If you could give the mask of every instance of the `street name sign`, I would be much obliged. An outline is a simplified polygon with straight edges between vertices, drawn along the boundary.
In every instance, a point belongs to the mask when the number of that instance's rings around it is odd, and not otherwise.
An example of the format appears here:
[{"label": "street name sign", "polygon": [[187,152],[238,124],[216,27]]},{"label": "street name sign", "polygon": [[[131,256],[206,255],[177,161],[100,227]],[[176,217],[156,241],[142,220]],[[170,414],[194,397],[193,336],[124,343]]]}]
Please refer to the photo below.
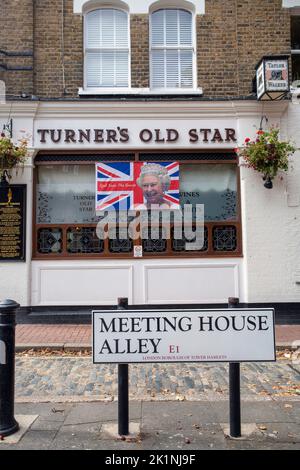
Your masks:
[{"label": "street name sign", "polygon": [[93,311],[93,363],[128,363],[195,362],[267,362],[276,360],[275,347],[274,318],[274,309],[184,309],[148,310],[111,310]]}]

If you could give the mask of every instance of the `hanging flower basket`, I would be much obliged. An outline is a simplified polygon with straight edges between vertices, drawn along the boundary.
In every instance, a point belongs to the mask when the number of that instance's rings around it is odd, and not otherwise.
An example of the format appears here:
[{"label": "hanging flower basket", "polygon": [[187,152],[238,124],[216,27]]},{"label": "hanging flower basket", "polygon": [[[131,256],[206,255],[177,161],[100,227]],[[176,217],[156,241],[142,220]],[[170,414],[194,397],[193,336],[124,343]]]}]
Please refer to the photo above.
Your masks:
[{"label": "hanging flower basket", "polygon": [[279,140],[279,129],[274,127],[268,131],[258,130],[256,139],[252,141],[249,137],[245,139],[245,145],[237,150],[238,155],[243,158],[246,163],[246,166],[259,172],[263,175],[264,185],[266,188],[271,189],[273,185],[272,181],[277,174],[279,170],[286,171],[288,170],[289,162],[289,157],[294,153],[296,149],[291,143],[282,141]]},{"label": "hanging flower basket", "polygon": [[20,164],[24,164],[26,159],[27,151],[27,146],[28,142],[25,138],[20,140],[18,145],[14,145],[11,138],[7,137],[4,133],[1,133],[0,138],[0,177],[4,177],[7,172],[15,167]]}]

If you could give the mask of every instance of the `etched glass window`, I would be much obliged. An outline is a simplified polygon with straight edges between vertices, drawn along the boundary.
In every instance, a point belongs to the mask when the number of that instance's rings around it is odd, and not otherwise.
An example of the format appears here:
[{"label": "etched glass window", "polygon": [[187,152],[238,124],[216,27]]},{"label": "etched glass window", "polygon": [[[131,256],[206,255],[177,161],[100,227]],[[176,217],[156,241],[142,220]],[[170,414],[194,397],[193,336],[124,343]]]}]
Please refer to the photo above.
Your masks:
[{"label": "etched glass window", "polygon": [[74,224],[97,223],[98,219],[95,212],[95,186],[94,165],[62,165],[42,166],[38,166],[37,189],[36,212],[36,224]]},{"label": "etched glass window", "polygon": [[226,164],[203,164],[199,165],[195,164],[183,164],[180,168],[180,205],[189,204],[193,205],[193,212],[195,213],[196,204],[204,204],[204,217],[205,221],[233,221],[237,220],[237,184],[236,165]]}]

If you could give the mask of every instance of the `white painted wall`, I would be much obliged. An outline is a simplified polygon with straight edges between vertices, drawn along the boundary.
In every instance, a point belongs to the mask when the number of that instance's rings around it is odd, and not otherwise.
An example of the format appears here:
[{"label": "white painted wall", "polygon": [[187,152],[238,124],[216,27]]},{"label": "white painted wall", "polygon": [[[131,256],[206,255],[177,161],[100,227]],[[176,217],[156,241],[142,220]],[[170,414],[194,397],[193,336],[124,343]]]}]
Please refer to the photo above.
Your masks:
[{"label": "white painted wall", "polygon": [[[300,285],[296,284],[300,271],[300,191],[299,183],[300,173],[299,150],[293,159],[293,169],[287,174],[282,174],[282,181],[279,177],[274,180],[274,188],[270,190],[264,188],[261,176],[250,169],[242,167],[241,171],[243,194],[243,212],[244,252],[246,261],[248,301],[253,302],[300,302]],[[280,120],[275,119],[268,124],[280,124],[283,130],[281,138],[288,138],[296,143],[298,150],[300,146],[300,106],[290,104]],[[245,130],[250,128],[248,120],[242,120],[241,125]]]}]

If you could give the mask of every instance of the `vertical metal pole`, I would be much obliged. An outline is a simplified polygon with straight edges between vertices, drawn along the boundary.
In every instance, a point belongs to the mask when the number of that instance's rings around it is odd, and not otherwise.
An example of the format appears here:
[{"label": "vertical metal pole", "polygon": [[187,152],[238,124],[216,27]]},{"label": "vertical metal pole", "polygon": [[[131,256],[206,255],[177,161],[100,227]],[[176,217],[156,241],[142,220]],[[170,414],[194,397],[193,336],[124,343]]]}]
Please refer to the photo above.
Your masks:
[{"label": "vertical metal pole", "polygon": [[[230,409],[230,436],[237,438],[237,437],[241,437],[241,416],[240,393],[240,363],[229,363],[229,397],[230,401],[229,405]],[[237,308],[239,303],[239,298],[228,298],[228,308]]]},{"label": "vertical metal pole", "polygon": [[0,302],[0,436],[8,436],[18,431],[19,425],[14,417],[14,400],[15,378],[15,322],[16,310],[20,305],[12,300],[5,300]]},{"label": "vertical metal pole", "polygon": [[[118,364],[118,432],[120,436],[125,436],[129,434],[129,396],[128,373],[128,364]],[[118,298],[118,310],[124,310],[128,308],[128,298]]]}]

